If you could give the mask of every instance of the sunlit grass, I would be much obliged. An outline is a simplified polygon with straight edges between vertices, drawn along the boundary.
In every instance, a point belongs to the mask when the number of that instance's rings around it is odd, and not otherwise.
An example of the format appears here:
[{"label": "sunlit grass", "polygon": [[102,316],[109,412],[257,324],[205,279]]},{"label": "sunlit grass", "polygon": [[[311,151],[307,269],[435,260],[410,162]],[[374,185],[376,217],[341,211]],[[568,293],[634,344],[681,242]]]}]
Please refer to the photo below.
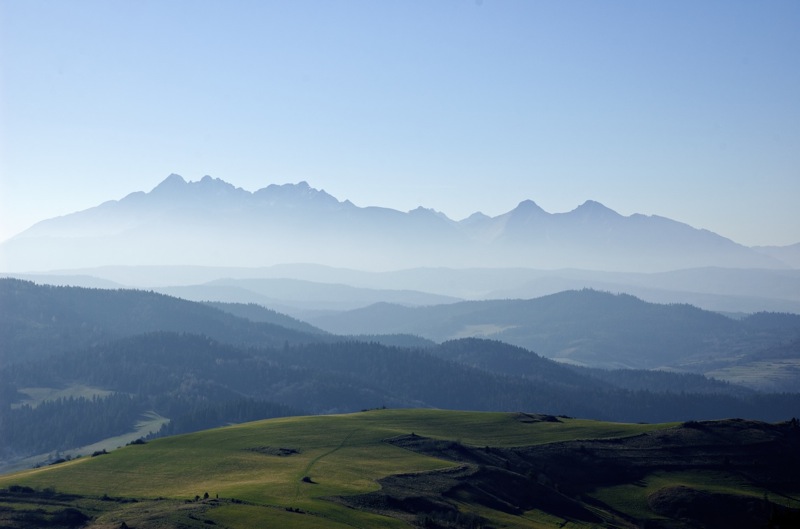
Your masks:
[{"label": "sunlit grass", "polygon": [[[427,471],[451,467],[453,463],[400,448],[384,442],[388,438],[411,434],[441,439],[448,439],[475,446],[523,446],[575,439],[626,436],[669,426],[620,424],[563,418],[558,422],[534,422],[531,417],[512,413],[458,412],[436,410],[378,410],[354,414],[273,419],[157,440],[141,445],[128,446],[102,456],[71,461],[58,465],[0,477],[0,488],[15,484],[76,494],[146,499],[165,498],[181,502],[208,494],[211,500],[219,498],[224,502],[203,515],[228,527],[249,527],[266,517],[285,527],[404,527],[398,520],[345,507],[328,499],[332,497],[366,493],[379,489],[378,480],[391,474]],[[499,527],[556,527],[564,521],[535,512],[519,517],[490,512]],[[229,504],[231,499],[244,503]]]},{"label": "sunlit grass", "polygon": [[[632,515],[641,519],[652,518],[658,518],[648,507],[648,497],[662,488],[669,487],[683,486],[702,491],[749,496],[757,498],[764,498],[764,490],[755,486],[747,479],[728,473],[697,470],[699,471],[687,471],[669,472],[663,471],[651,473],[640,482],[635,484],[626,484],[597,489],[591,495],[614,508]],[[770,494],[768,500],[794,508],[800,507],[800,501],[792,500],[777,494]]]},{"label": "sunlit grass", "polygon": [[17,404],[12,404],[12,408],[16,408],[25,405],[35,407],[46,401],[53,401],[62,398],[80,398],[91,399],[94,397],[105,397],[114,393],[110,391],[78,384],[62,388],[36,387],[20,388],[18,391],[28,397]]}]

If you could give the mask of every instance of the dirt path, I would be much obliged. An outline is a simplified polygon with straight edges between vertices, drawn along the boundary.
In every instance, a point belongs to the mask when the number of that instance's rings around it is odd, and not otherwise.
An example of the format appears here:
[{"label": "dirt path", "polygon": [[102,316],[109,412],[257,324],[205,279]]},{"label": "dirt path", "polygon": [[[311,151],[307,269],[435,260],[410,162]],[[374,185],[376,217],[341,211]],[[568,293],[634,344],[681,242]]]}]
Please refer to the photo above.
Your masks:
[{"label": "dirt path", "polygon": [[354,431],[346,435],[338,445],[330,450],[319,455],[311,460],[302,472],[300,476],[296,478],[295,500],[299,497],[301,484],[306,477],[310,478],[310,473],[315,464],[324,458],[336,452],[345,446],[347,442],[353,435],[356,432]]}]

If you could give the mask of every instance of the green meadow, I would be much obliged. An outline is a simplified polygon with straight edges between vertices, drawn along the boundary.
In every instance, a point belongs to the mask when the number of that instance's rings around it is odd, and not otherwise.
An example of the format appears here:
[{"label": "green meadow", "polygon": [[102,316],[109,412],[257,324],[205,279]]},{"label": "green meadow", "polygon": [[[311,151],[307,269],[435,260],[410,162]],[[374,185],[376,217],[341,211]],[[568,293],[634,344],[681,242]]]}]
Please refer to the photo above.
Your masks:
[{"label": "green meadow", "polygon": [[[376,410],[344,415],[280,418],[232,426],[127,446],[101,456],[82,458],[51,466],[0,476],[0,488],[25,487],[51,494],[50,507],[73,505],[92,516],[89,527],[120,527],[123,522],[129,527],[209,527],[247,528],[256,526],[300,528],[408,527],[408,521],[345,506],[331,498],[378,491],[378,480],[387,476],[452,468],[457,464],[388,444],[385,439],[412,434],[479,447],[519,447],[571,440],[627,437],[674,425],[623,424],[564,418],[557,422],[541,421],[525,414],[428,410]],[[458,508],[491,521],[493,527],[589,527],[534,510],[516,516],[479,506],[464,504]],[[648,483],[598,490],[596,497],[624,511],[645,511],[646,489],[662,487],[668,478],[656,475]],[[6,497],[0,500],[1,510],[33,508],[35,500]]]}]

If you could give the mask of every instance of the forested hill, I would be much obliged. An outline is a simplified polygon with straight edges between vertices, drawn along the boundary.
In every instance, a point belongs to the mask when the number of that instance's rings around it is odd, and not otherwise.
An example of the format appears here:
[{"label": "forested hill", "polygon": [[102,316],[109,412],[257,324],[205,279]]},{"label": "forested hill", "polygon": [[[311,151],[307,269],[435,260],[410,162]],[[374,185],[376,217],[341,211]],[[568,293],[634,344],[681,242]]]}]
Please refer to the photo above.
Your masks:
[{"label": "forested hill", "polygon": [[[0,460],[38,453],[71,449],[70,440],[86,443],[125,433],[144,412],[153,412],[171,420],[161,434],[181,433],[236,422],[292,414],[346,412],[379,407],[428,407],[450,409],[512,411],[521,410],[626,422],[658,422],[731,417],[742,417],[774,420],[792,416],[800,405],[800,395],[768,395],[715,386],[719,383],[694,380],[692,375],[665,375],[647,390],[626,389],[648,372],[628,371],[625,379],[610,381],[574,370],[505,343],[471,339],[448,343],[431,349],[419,350],[359,342],[310,343],[272,348],[242,348],[192,334],[159,332],[135,336],[0,369],[0,384],[6,389],[0,407]],[[41,406],[20,405],[24,388],[41,387],[63,388],[78,385],[112,392],[108,397],[58,399]],[[529,367],[516,375],[502,372],[513,366],[485,369],[494,358],[513,358]]]},{"label": "forested hill", "polygon": [[406,307],[384,303],[356,310],[321,316],[311,319],[312,323],[326,330],[340,334],[361,334],[367,329],[374,333],[412,333],[436,341],[471,336],[492,338],[533,350],[546,357],[588,366],[610,368],[620,367],[649,369],[666,367],[697,372],[706,372],[731,362],[744,363],[752,354],[763,358],[762,352],[800,339],[800,315],[760,313],[737,320],[689,305],[648,303],[632,296],[584,289],[563,292],[533,299],[514,299],[464,302],[424,307]]},{"label": "forested hill", "polygon": [[118,338],[156,331],[169,331],[201,334],[226,343],[260,346],[282,346],[285,342],[296,343],[314,342],[323,339],[322,335],[266,322],[254,322],[206,305],[151,292],[136,290],[115,290],[39,285],[26,281],[4,278],[0,282],[0,365],[36,358],[89,346]]},{"label": "forested hill", "polygon": [[205,301],[204,304],[231,314],[235,316],[255,322],[263,322],[281,326],[290,329],[312,334],[328,334],[328,333],[305,322],[255,303],[237,303],[227,302]]},{"label": "forested hill", "polygon": [[[160,433],[171,434],[259,418],[289,414],[345,412],[378,407],[429,407],[454,409],[538,412],[626,422],[655,422],[732,417],[778,420],[793,416],[800,405],[800,394],[768,395],[697,376],[629,370],[617,374],[572,368],[542,357],[529,350],[497,341],[469,338],[415,347],[382,345],[378,339],[356,339],[294,330],[275,324],[250,321],[208,306],[148,292],[40,286],[19,280],[1,280],[0,348],[0,461],[23,455],[75,448],[71,443],[88,443],[128,432],[144,413],[154,413],[170,422]],[[45,388],[66,396],[36,400],[36,388]],[[758,319],[762,332],[772,333],[775,319]]]}]

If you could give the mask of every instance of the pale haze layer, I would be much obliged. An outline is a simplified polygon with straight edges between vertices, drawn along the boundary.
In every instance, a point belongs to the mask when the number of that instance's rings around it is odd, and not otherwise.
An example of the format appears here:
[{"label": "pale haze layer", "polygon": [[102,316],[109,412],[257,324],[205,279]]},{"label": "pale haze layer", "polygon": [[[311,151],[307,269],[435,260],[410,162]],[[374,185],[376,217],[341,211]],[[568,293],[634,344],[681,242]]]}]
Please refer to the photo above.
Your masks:
[{"label": "pale haze layer", "polygon": [[665,216],[719,233],[745,245],[788,245],[800,241],[800,3],[794,1],[754,2],[413,2],[302,2],[112,1],[50,2],[0,2],[0,240],[9,238],[38,221],[88,208],[135,191],[148,191],[173,172],[195,181],[208,174],[252,191],[274,183],[302,181],[360,206],[377,205],[406,211],[424,205],[459,220],[478,210],[493,216],[513,209],[522,200],[531,199],[549,212],[569,211],[591,198],[625,215],[640,213]]}]

